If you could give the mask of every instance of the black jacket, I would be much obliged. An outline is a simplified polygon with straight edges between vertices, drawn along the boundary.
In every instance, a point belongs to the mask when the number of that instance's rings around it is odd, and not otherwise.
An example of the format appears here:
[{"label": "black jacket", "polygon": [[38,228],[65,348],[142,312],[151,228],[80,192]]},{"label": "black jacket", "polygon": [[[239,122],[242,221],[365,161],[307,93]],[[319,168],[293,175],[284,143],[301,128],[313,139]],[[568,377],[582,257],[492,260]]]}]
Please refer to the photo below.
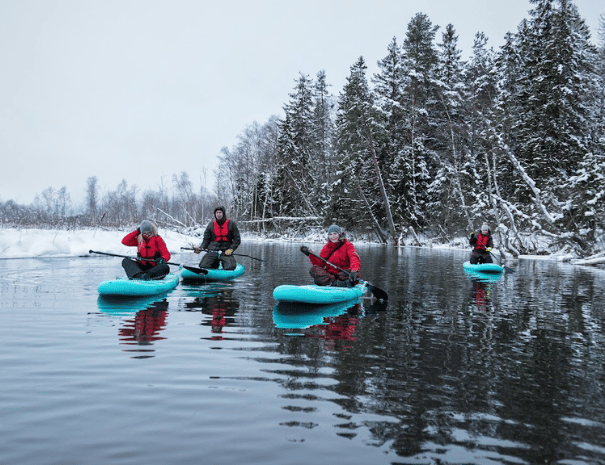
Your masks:
[{"label": "black jacket", "polygon": [[241,241],[240,233],[235,221],[229,219],[228,228],[227,241],[216,241],[216,238],[214,230],[214,224],[216,220],[212,220],[207,226],[204,232],[203,240],[201,246],[202,249],[206,249],[210,251],[224,251],[229,249],[236,250],[239,245],[240,245]]}]

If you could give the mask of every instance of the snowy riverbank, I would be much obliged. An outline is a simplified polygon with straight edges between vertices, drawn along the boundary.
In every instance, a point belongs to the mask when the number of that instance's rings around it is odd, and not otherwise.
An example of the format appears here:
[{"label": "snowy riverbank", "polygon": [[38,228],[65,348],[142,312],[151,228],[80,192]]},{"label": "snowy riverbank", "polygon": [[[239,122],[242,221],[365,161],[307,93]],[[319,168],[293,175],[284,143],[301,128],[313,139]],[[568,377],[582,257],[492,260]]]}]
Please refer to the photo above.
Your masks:
[{"label": "snowy riverbank", "polygon": [[[84,256],[89,254],[89,250],[125,255],[135,255],[136,251],[131,247],[127,247],[121,244],[122,238],[131,231],[125,229],[113,230],[92,229],[72,230],[10,228],[0,229],[0,259],[14,259],[18,258]],[[183,234],[173,230],[159,230],[171,253],[179,253],[181,247],[189,247],[200,244],[203,229],[196,230],[191,234]],[[261,239],[252,235],[243,235],[243,241],[256,241],[273,242],[277,241],[313,243],[323,243],[325,239],[322,234],[316,234],[306,237],[284,237],[277,239]],[[577,264],[594,264],[572,259],[572,257],[565,255],[541,255],[539,256],[523,256],[519,258],[546,259],[577,262]],[[432,248],[469,250],[465,245],[464,237],[450,245],[439,245],[427,246]],[[599,257],[595,264],[602,263],[603,257]]]},{"label": "snowy riverbank", "polygon": [[[0,259],[8,259],[42,257],[65,257],[89,255],[89,249],[101,252],[135,256],[136,250],[132,247],[128,247],[121,244],[122,238],[132,230],[128,229],[109,230],[97,229],[67,230],[55,229],[15,228],[0,229]],[[196,230],[191,234],[185,234],[165,229],[160,229],[160,234],[165,241],[169,250],[172,254],[181,252],[180,247],[188,247],[201,244],[203,229]],[[323,242],[326,238],[312,236],[303,239],[285,237],[279,241]],[[263,240],[250,235],[242,235],[242,241],[250,241]],[[277,239],[267,239],[266,242],[273,242]]]},{"label": "snowy riverbank", "polygon": [[[127,247],[121,244],[122,238],[130,231],[122,230],[109,231],[96,229],[86,230],[67,230],[25,229],[0,229],[0,259],[15,258],[45,257],[80,256],[88,255],[90,250],[127,255],[135,255],[136,251],[131,247]],[[192,238],[172,231],[162,231],[161,235],[167,243],[171,253],[180,252],[180,247],[190,247]]]}]

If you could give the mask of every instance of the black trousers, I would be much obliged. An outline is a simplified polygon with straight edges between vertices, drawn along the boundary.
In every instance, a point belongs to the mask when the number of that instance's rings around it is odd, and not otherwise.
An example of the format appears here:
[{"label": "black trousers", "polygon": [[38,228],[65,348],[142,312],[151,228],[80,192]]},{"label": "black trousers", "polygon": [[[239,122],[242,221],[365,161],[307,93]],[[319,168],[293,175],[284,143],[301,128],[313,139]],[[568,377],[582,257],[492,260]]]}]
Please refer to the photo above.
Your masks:
[{"label": "black trousers", "polygon": [[126,258],[122,260],[122,265],[129,279],[161,279],[167,275],[170,271],[169,266],[165,263],[157,265],[144,265],[139,262]]},{"label": "black trousers", "polygon": [[237,262],[232,255],[226,255],[223,253],[221,253],[220,258],[218,253],[214,251],[208,251],[201,260],[199,264],[200,268],[217,269],[221,263],[224,270],[233,270],[237,267]]},{"label": "black trousers", "polygon": [[473,264],[489,263],[493,263],[493,261],[490,253],[486,251],[473,251],[471,254],[470,259],[470,263]]}]

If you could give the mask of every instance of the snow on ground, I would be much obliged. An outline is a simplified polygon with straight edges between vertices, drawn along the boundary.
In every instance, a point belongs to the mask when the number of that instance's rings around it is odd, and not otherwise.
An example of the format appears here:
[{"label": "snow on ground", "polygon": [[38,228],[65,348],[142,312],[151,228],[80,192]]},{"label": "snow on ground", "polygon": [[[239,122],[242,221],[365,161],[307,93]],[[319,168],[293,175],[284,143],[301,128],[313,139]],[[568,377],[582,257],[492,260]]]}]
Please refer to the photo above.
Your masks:
[{"label": "snow on ground", "polygon": [[[114,230],[90,229],[74,230],[8,228],[0,230],[0,259],[42,257],[89,256],[89,250],[131,256],[136,256],[136,248],[122,245],[121,240],[131,230]],[[166,243],[170,253],[179,253],[181,247],[190,247],[201,244],[203,230],[195,231],[200,237],[194,237],[169,230],[160,229],[159,233]],[[314,234],[303,238],[283,236],[277,239],[263,239],[267,242],[301,242],[322,243],[327,239],[321,234]],[[564,260],[565,257],[546,255],[540,256],[522,256],[521,258]],[[438,248],[464,248],[465,241],[461,238],[454,247],[450,245],[428,246]],[[243,235],[242,239],[251,240],[260,240],[256,237]]]},{"label": "snow on ground", "polygon": [[[121,240],[130,230],[120,230],[110,231],[97,229],[83,230],[10,229],[0,229],[0,259],[15,258],[46,257],[77,256],[89,255],[89,250],[132,256],[136,256],[136,248],[122,245]],[[201,244],[201,238],[195,238],[171,231],[165,230],[160,230],[160,235],[165,241],[170,252],[175,253],[181,252],[180,247],[188,247]]]}]

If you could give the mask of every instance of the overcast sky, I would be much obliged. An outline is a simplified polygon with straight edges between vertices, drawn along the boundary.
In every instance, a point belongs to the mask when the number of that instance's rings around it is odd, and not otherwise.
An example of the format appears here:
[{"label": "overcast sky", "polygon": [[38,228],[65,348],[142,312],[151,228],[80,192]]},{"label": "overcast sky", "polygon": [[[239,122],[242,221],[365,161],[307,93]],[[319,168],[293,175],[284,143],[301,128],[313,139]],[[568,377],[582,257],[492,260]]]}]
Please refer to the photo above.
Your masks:
[{"label": "overcast sky", "polygon": [[[207,169],[209,185],[222,146],[232,147],[245,126],[256,121],[263,124],[273,114],[279,115],[301,72],[313,78],[323,69],[335,95],[341,91],[353,63],[362,55],[368,64],[368,78],[377,72],[376,62],[386,56],[388,45],[394,36],[402,44],[409,21],[418,12],[426,13],[434,25],[454,24],[465,59],[469,55],[476,31],[485,31],[493,48],[498,50],[507,31],[514,31],[521,20],[528,17],[529,0],[305,0],[231,0],[226,2],[191,0],[0,0],[0,202],[12,199],[27,205],[48,186],[57,189],[66,186],[75,204],[84,201],[86,178],[97,175],[102,192],[115,189],[122,179],[143,191],[171,181],[172,175],[187,171],[196,188],[201,186],[203,169]],[[605,13],[604,0],[576,0],[580,13],[590,27],[595,44],[600,15]]]}]

